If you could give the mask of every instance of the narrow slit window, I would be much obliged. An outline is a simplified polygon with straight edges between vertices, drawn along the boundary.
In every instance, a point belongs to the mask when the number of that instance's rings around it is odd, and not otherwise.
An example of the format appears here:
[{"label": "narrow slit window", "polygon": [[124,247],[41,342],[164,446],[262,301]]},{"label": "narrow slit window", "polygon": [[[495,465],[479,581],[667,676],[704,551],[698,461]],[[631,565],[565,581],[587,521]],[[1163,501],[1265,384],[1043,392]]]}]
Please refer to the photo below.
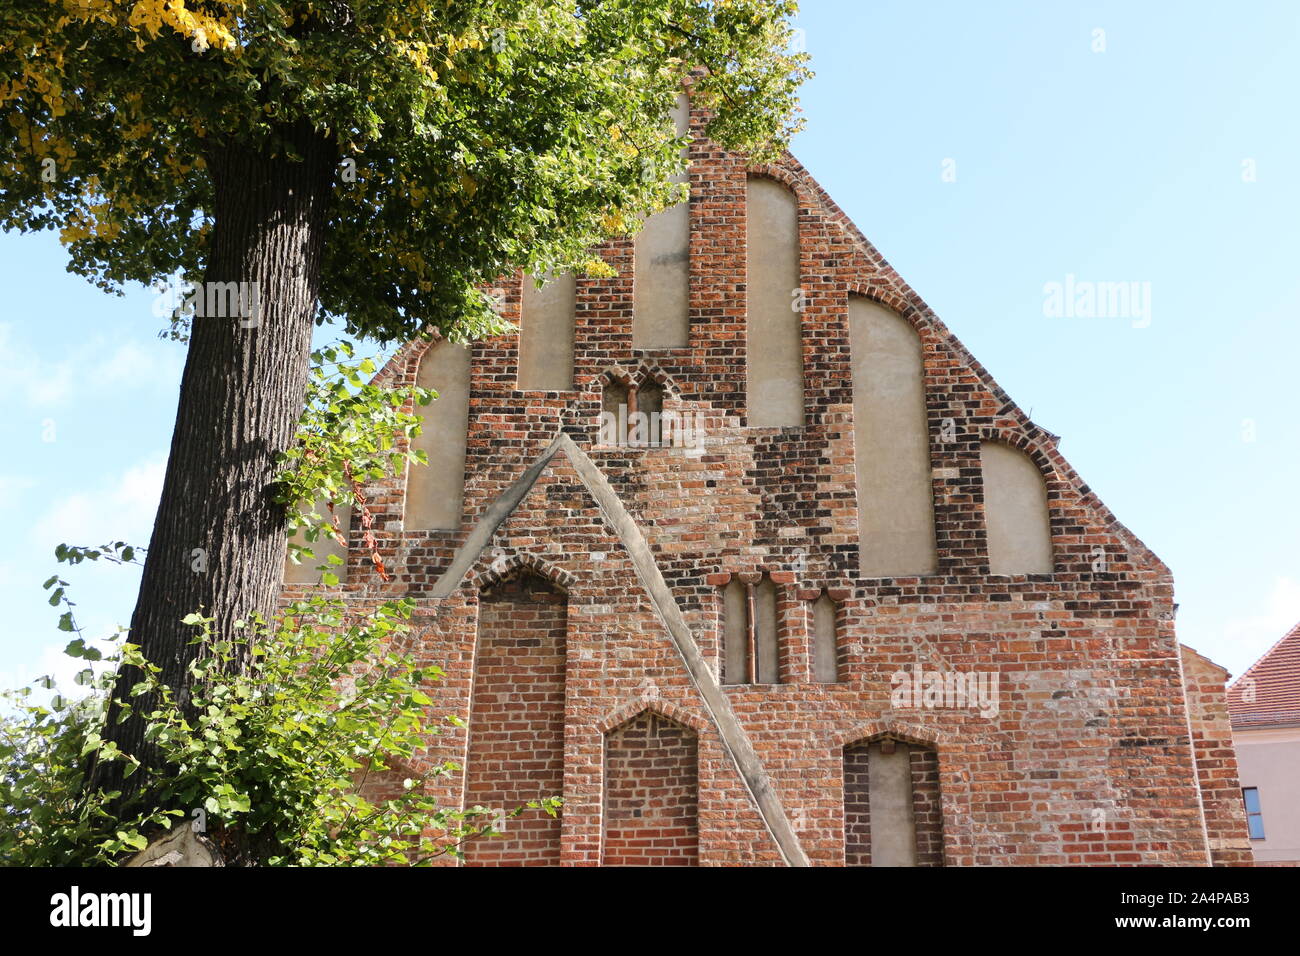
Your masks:
[{"label": "narrow slit window", "polygon": [[627,385],[617,381],[610,381],[605,384],[602,393],[602,405],[600,435],[599,440],[602,446],[611,447],[623,445],[627,441],[630,404],[630,390]]},{"label": "narrow slit window", "polygon": [[813,628],[814,678],[819,683],[835,683],[841,681],[837,633],[837,619],[838,607],[833,599],[824,593],[813,603]]},{"label": "narrow slit window", "polygon": [[637,388],[635,398],[636,414],[630,427],[629,443],[638,447],[659,446],[662,442],[662,418],[664,399],[664,390],[657,382],[649,381]]}]

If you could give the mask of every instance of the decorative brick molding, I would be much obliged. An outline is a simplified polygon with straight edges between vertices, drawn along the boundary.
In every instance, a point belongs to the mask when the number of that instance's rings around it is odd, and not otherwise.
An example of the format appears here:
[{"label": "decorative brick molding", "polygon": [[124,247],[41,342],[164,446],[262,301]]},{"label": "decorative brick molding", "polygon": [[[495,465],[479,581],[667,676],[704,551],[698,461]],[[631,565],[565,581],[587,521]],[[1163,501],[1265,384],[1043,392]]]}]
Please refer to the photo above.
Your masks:
[{"label": "decorative brick molding", "polygon": [[560,590],[567,593],[574,583],[574,576],[532,552],[513,552],[497,558],[482,557],[477,570],[470,572],[470,586],[482,591],[521,572],[530,572],[552,583]]},{"label": "decorative brick molding", "polygon": [[942,750],[953,744],[956,738],[952,733],[932,727],[925,727],[909,722],[893,719],[870,722],[838,735],[834,739],[834,745],[840,748],[870,743],[886,738],[892,738],[905,743]]},{"label": "decorative brick molding", "polygon": [[601,734],[606,734],[635,719],[644,713],[654,713],[687,727],[700,734],[712,733],[712,725],[705,719],[678,704],[653,695],[646,695],[638,699],[627,703],[619,707],[597,723],[596,728]]}]

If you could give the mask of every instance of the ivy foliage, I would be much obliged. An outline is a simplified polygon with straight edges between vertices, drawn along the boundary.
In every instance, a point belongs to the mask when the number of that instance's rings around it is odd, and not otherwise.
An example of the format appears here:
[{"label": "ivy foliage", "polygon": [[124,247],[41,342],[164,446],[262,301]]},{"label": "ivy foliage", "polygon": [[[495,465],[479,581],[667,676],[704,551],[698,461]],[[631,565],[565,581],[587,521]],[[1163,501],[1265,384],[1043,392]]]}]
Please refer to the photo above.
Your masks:
[{"label": "ivy foliage", "polygon": [[[277,498],[289,508],[289,558],[297,564],[315,557],[311,544],[332,537],[346,547],[348,543],[342,536],[339,514],[343,507],[351,507],[363,532],[363,541],[382,575],[387,575],[375,551],[363,486],[405,468],[408,461],[416,466],[428,464],[425,452],[411,449],[411,440],[421,432],[422,418],[414,409],[437,399],[436,391],[416,386],[393,387],[374,379],[378,364],[374,357],[357,357],[355,346],[345,339],[312,352],[304,410],[299,422],[296,444],[281,456]],[[318,567],[325,585],[338,584],[337,568],[343,561],[333,553]]]},{"label": "ivy foliage", "polygon": [[681,146],[667,113],[689,77],[695,105],[714,111],[708,132],[723,145],[767,159],[779,153],[798,126],[795,90],[808,74],[788,19],[797,11],[793,0],[6,0],[0,7],[0,225],[8,229],[57,229],[70,252],[69,269],[114,292],[131,280],[151,285],[174,275],[200,281],[213,226],[214,188],[208,169],[213,150],[231,145],[294,157],[286,131],[307,125],[332,145],[338,164],[321,273],[320,318],[341,317],[351,336],[404,341],[430,325],[463,340],[494,327],[495,316],[481,287],[519,267],[534,275],[571,268],[602,271],[588,251],[606,238],[638,229],[639,217],[680,199]]}]

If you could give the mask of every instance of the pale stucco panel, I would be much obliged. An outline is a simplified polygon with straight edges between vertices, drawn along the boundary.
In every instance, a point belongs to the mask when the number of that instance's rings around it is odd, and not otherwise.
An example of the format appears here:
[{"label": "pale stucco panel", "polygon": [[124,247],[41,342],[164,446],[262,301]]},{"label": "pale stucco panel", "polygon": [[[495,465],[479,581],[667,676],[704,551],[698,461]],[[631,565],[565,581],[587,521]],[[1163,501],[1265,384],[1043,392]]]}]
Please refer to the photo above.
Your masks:
[{"label": "pale stucco panel", "polygon": [[433,346],[423,357],[417,375],[417,385],[437,391],[438,395],[430,404],[416,409],[424,418],[421,434],[414,439],[412,448],[424,451],[428,459],[428,465],[408,464],[408,488],[406,500],[405,530],[455,530],[460,524],[464,489],[470,377],[470,348],[453,343],[441,342]]},{"label": "pale stucco panel", "polygon": [[[690,223],[689,202],[681,202],[649,217],[634,241],[634,278],[633,347],[639,349],[683,348],[689,344],[689,259]],[[677,136],[685,135],[690,125],[687,98],[681,94],[672,113]],[[671,178],[675,183],[689,180],[685,173]]]},{"label": "pale stucco panel", "polygon": [[750,426],[798,427],[804,424],[804,382],[801,343],[801,314],[793,308],[800,283],[798,207],[795,195],[780,183],[754,176],[748,182],[746,209],[747,223],[747,419]]},{"label": "pale stucco panel", "polygon": [[990,570],[994,574],[1052,573],[1053,569],[1051,535],[1045,483],[1037,465],[1021,451],[997,442],[985,442],[981,447],[984,503]]},{"label": "pale stucco panel", "polygon": [[540,289],[532,276],[523,277],[519,348],[519,365],[517,387],[522,390],[571,390],[573,385],[574,341],[576,298],[576,278],[572,272],[548,279]]},{"label": "pale stucco panel", "polygon": [[853,372],[855,459],[858,493],[861,574],[868,577],[932,574],[938,569],[933,524],[931,465],[925,401],[923,351],[919,336],[907,321],[888,308],[862,297],[849,297],[850,342]]}]

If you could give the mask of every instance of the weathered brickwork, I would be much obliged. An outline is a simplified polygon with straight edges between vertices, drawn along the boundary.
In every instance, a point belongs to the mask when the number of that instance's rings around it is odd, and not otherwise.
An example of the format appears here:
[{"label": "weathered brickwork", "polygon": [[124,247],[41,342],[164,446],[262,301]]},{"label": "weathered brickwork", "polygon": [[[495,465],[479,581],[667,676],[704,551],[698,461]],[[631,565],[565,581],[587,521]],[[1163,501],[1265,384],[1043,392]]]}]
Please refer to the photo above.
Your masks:
[{"label": "weathered brickwork", "polygon": [[1228,703],[1224,688],[1228,675],[1224,669],[1187,646],[1182,646],[1182,657],[1186,695],[1210,850],[1215,865],[1246,866],[1255,865],[1247,830],[1245,809],[1241,792]]},{"label": "weathered brickwork", "polygon": [[934,749],[914,747],[909,752],[913,806],[913,814],[917,852],[917,866],[943,866],[943,826],[938,757]]},{"label": "weathered brickwork", "polygon": [[844,780],[843,785],[845,845],[845,866],[871,866],[871,856],[869,747],[860,743],[844,749]]},{"label": "weathered brickwork", "polygon": [[[572,390],[517,391],[517,336],[473,344],[463,520],[456,531],[404,531],[404,476],[368,487],[378,551],[393,579],[378,579],[354,519],[345,590],[359,607],[399,594],[417,600],[416,638],[409,649],[447,673],[433,689],[438,709],[465,717],[471,727],[432,740],[429,760],[457,759],[467,767],[465,778],[439,783],[439,796],[452,805],[496,805],[552,786],[566,803],[555,829],[528,839],[534,859],[581,865],[632,861],[627,823],[609,818],[633,783],[619,754],[644,711],[667,717],[696,735],[697,861],[705,865],[846,864],[857,812],[845,746],[890,734],[933,752],[921,762],[918,813],[926,861],[942,865],[1187,864],[1228,861],[1245,824],[1226,811],[1236,774],[1219,752],[1229,736],[1216,717],[1190,724],[1168,568],[1110,513],[1058,452],[1057,438],[1030,421],[793,158],[755,168],[703,138],[699,112],[692,115],[689,345],[646,352],[632,349],[633,242],[615,240],[599,250],[615,277],[578,277]],[[922,340],[937,573],[921,577],[861,578],[847,300],[853,294],[879,301],[906,318]],[[806,424],[800,428],[757,428],[746,425],[746,180],[753,174],[783,182],[798,198],[803,310],[790,315],[802,334]],[[1050,516],[1053,573],[989,575],[980,445],[992,439],[1022,450],[1042,471]],[[717,686],[723,631],[722,586],[733,574],[752,581],[765,573],[778,588],[779,684]],[[700,417],[704,448],[598,446],[603,387],[612,380],[662,383],[664,409]],[[997,691],[991,706],[911,706],[894,695],[898,673],[985,674]],[[825,591],[835,600],[840,681],[813,681],[813,602]],[[413,383],[426,344],[404,347],[380,374],[388,384]],[[522,285],[518,277],[498,283],[504,316],[518,320]],[[1216,713],[1223,688],[1204,683],[1201,713]],[[504,706],[512,693],[537,696],[524,718]],[[509,838],[474,861],[519,856]],[[553,591],[519,590],[519,576],[546,578]],[[561,605],[521,600],[541,593],[563,594]],[[519,746],[518,727],[532,731],[536,754]],[[619,772],[608,780],[611,738]]]},{"label": "weathered brickwork", "polygon": [[692,730],[647,710],[607,735],[604,771],[604,812],[603,859],[604,865],[694,865],[698,859],[698,795],[696,735]]},{"label": "weathered brickwork", "polygon": [[[486,590],[482,595],[469,722],[469,738],[465,791],[466,805],[510,809],[558,794],[563,790],[564,757],[566,600],[563,594],[532,575],[519,575]],[[560,820],[536,808],[506,821],[504,837],[469,842],[466,855],[469,864],[486,865],[506,863],[526,865],[556,864],[560,861],[561,837]]]}]

